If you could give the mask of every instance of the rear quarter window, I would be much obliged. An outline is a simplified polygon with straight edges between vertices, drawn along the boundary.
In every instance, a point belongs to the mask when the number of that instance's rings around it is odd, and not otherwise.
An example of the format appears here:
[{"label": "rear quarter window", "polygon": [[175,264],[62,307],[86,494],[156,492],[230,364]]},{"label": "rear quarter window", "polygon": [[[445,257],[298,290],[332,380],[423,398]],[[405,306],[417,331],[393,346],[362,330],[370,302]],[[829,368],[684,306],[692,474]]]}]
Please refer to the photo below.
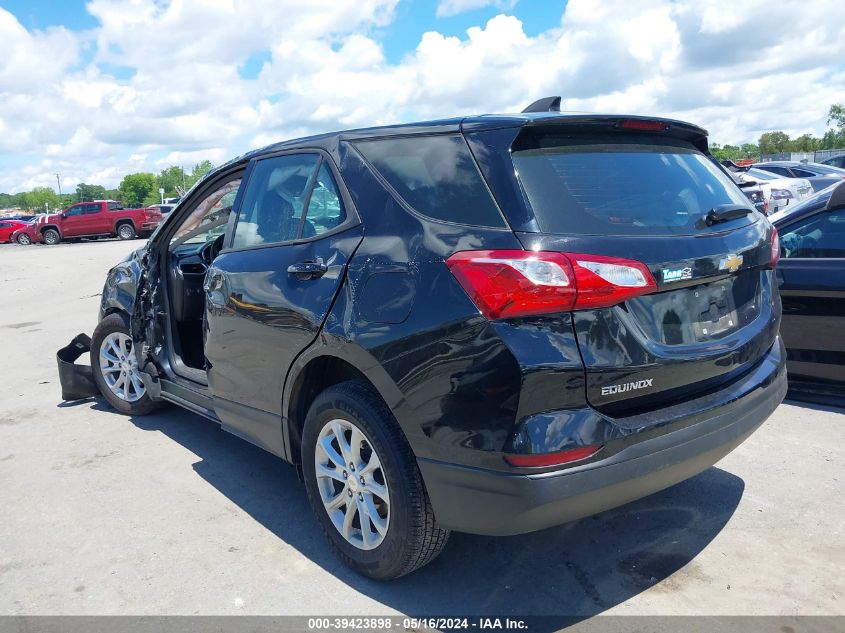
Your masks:
[{"label": "rear quarter window", "polygon": [[669,235],[692,234],[741,226],[753,221],[753,214],[709,228],[704,222],[705,215],[715,207],[728,204],[749,207],[750,202],[732,180],[713,161],[689,144],[669,138],[646,135],[615,134],[604,137],[587,137],[555,135],[531,136],[517,141],[511,153],[517,176],[542,232],[566,234],[621,235]]},{"label": "rear quarter window", "polygon": [[356,142],[355,146],[374,169],[409,207],[427,217],[454,223],[494,227],[506,227],[505,222],[484,183],[462,135],[423,136]]}]

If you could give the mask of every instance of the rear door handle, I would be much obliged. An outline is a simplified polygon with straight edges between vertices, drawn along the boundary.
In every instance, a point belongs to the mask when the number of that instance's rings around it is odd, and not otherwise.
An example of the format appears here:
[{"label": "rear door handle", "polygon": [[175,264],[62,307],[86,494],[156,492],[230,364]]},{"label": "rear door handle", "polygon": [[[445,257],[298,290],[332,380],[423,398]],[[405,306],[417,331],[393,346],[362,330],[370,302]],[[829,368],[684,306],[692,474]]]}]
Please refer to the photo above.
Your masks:
[{"label": "rear door handle", "polygon": [[305,261],[290,265],[287,270],[289,274],[295,275],[298,279],[316,279],[322,277],[328,270],[328,266],[319,258],[315,261]]}]

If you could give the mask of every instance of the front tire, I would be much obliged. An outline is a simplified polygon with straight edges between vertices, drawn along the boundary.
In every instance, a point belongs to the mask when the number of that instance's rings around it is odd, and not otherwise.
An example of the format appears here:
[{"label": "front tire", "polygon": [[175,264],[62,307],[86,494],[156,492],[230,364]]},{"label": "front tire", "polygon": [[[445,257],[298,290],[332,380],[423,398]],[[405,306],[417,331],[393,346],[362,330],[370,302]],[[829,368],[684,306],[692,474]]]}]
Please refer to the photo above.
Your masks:
[{"label": "front tire", "polygon": [[129,415],[145,415],[157,408],[159,404],[151,399],[143,384],[135,356],[129,331],[127,318],[122,313],[113,313],[102,320],[95,329],[91,343],[91,364],[95,381],[101,393],[110,405],[120,412]]},{"label": "front tire", "polygon": [[376,579],[393,579],[409,573],[432,561],[445,547],[450,532],[438,526],[413,453],[391,412],[371,386],[363,381],[349,381],[330,387],[316,398],[306,417],[302,441],[302,464],[307,493],[318,522],[339,558],[358,572]]},{"label": "front tire", "polygon": [[136,236],[136,232],[133,226],[129,223],[125,223],[120,225],[117,229],[117,234],[120,240],[133,240]]},{"label": "front tire", "polygon": [[42,233],[44,243],[48,245],[54,245],[58,244],[62,240],[57,230],[53,229],[47,229]]},{"label": "front tire", "polygon": [[17,237],[17,243],[21,245],[30,245],[32,244],[32,240],[29,236],[25,234],[22,234]]}]

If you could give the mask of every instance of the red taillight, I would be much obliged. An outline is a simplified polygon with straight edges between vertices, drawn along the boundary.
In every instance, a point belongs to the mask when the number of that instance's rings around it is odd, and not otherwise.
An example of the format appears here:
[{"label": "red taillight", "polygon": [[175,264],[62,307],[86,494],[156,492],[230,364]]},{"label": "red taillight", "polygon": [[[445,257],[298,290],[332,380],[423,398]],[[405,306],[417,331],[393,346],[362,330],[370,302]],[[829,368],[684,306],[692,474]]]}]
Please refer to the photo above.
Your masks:
[{"label": "red taillight", "polygon": [[770,260],[769,264],[773,269],[777,264],[780,258],[780,250],[779,235],[777,230],[773,225],[772,230],[770,249]]},{"label": "red taillight", "polygon": [[663,131],[668,130],[669,125],[663,122],[657,121],[632,119],[630,120],[624,120],[619,123],[619,127],[626,129],[653,131]]},{"label": "red taillight", "polygon": [[546,467],[562,465],[587,458],[597,453],[603,447],[600,445],[590,445],[551,453],[533,454],[506,454],[502,457],[509,465],[517,467]]},{"label": "red taillight", "polygon": [[490,320],[612,306],[631,298],[656,290],[656,284],[646,265],[632,260],[587,254],[509,250],[490,251],[466,251],[453,254],[446,262],[450,270],[482,313]]}]

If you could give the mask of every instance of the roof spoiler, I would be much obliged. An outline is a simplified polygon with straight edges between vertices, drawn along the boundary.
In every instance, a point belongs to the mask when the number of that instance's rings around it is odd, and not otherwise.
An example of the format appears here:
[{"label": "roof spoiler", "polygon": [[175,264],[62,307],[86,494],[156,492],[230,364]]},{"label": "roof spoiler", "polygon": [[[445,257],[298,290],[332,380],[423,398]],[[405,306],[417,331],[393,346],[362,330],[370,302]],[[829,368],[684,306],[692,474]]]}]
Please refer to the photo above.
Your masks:
[{"label": "roof spoiler", "polygon": [[560,96],[552,96],[540,99],[532,103],[524,109],[523,108],[522,113],[553,112],[560,112],[561,98]]}]

